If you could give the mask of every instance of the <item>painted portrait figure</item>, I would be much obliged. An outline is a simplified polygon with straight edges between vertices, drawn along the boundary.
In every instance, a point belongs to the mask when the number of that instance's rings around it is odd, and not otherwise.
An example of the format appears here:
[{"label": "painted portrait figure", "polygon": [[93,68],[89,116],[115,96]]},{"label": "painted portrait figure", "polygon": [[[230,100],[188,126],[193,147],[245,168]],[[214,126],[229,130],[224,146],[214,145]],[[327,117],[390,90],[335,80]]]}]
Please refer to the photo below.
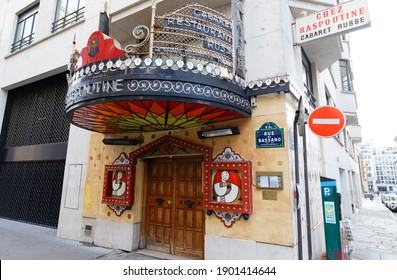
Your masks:
[{"label": "painted portrait figure", "polygon": [[235,171],[225,170],[220,170],[215,174],[213,187],[214,191],[214,195],[216,198],[217,202],[224,203],[232,203],[237,202],[240,197],[240,191],[241,181],[239,175]]},{"label": "painted portrait figure", "polygon": [[122,196],[125,194],[126,188],[126,177],[125,172],[119,171],[115,171],[113,176],[112,185],[112,195],[115,196]]}]

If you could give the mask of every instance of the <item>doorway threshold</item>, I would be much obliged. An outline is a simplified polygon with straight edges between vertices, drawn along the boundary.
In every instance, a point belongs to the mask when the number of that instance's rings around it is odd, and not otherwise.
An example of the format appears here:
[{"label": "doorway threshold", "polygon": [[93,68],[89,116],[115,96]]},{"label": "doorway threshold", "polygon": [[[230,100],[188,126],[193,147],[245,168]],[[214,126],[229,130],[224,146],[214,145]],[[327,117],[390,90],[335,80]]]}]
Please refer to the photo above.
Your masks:
[{"label": "doorway threshold", "polygon": [[195,260],[193,259],[184,257],[160,252],[155,251],[147,249],[139,249],[137,252],[141,254],[149,256],[154,257],[165,260]]}]

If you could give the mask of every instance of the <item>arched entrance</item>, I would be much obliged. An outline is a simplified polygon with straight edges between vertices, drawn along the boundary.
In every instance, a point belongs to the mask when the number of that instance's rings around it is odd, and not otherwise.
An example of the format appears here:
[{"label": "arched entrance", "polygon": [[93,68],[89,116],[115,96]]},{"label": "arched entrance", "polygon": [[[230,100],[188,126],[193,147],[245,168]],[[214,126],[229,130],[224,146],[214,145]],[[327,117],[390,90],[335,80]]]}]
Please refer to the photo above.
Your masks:
[{"label": "arched entrance", "polygon": [[203,260],[204,254],[205,214],[202,201],[203,197],[202,180],[202,161],[209,161],[211,154],[211,148],[189,142],[170,136],[166,136],[130,153],[130,157],[135,166],[138,158],[144,158],[146,171],[142,217],[141,240],[145,248],[152,250]]}]

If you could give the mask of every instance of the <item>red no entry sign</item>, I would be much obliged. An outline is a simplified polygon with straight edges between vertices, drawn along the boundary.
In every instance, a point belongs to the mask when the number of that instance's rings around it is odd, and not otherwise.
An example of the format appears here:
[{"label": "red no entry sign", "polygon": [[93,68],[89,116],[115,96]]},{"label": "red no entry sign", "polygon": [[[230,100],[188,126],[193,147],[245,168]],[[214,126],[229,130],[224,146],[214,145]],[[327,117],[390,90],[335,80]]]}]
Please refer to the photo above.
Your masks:
[{"label": "red no entry sign", "polygon": [[338,109],[334,107],[328,106],[324,106],[316,109],[309,115],[308,122],[309,127],[312,132],[321,137],[331,137],[341,132],[345,125],[345,118],[342,112]]}]

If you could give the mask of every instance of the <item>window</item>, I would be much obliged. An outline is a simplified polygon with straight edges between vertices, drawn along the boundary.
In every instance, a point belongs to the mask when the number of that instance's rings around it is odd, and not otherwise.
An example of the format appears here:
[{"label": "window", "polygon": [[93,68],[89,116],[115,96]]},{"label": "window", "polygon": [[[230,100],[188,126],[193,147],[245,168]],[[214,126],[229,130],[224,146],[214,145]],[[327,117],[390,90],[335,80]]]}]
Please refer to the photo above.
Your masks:
[{"label": "window", "polygon": [[332,98],[326,85],[324,85],[325,87],[325,91],[326,105],[335,107],[335,104]]},{"label": "window", "polygon": [[339,60],[341,79],[342,87],[342,91],[353,91],[352,74],[350,70],[350,66],[348,61],[346,60]]},{"label": "window", "polygon": [[57,0],[56,12],[54,22],[52,26],[52,32],[56,32],[56,31],[76,22],[83,18],[84,14],[84,0]]},{"label": "window", "polygon": [[311,64],[307,56],[303,50],[302,48],[302,66],[303,80],[305,93],[309,100],[310,104],[314,107],[316,107],[315,104],[316,99],[315,98],[313,94],[312,71],[311,73]]},{"label": "window", "polygon": [[11,47],[11,53],[16,51],[27,45],[31,44],[33,41],[35,32],[36,20],[38,12],[39,5],[37,5],[23,13],[19,15],[15,34],[14,41]]}]

